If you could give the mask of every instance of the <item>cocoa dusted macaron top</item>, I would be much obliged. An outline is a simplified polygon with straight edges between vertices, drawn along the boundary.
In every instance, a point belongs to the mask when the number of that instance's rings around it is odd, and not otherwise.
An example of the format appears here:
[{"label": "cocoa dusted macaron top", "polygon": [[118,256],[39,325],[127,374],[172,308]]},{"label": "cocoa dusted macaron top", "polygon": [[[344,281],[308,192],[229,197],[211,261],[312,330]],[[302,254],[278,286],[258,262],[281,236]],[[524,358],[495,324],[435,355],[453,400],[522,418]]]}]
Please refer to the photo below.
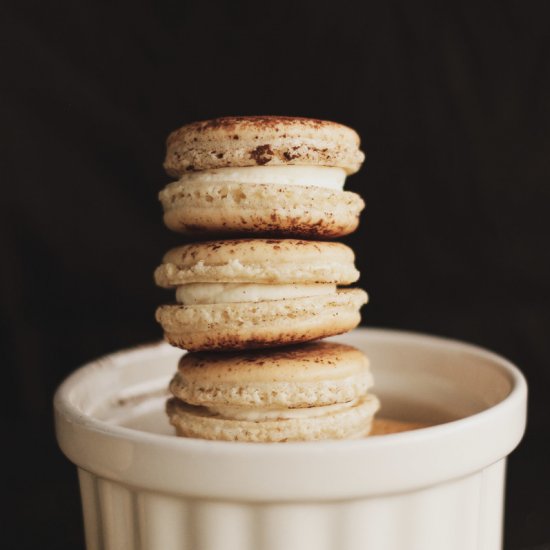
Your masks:
[{"label": "cocoa dusted macaron top", "polygon": [[351,128],[335,122],[298,117],[274,116],[231,116],[190,123],[171,133],[167,140],[167,151],[164,167],[169,175],[179,177],[187,172],[229,167],[292,165],[308,165],[343,168],[348,175],[358,171],[364,159],[364,153],[359,149],[360,141],[358,134]]},{"label": "cocoa dusted macaron top", "polygon": [[291,239],[259,239],[222,240],[210,241],[187,244],[170,250],[165,254],[162,263],[155,272],[155,279],[158,285],[168,289],[190,283],[220,283],[303,284],[327,283],[331,284],[346,285],[358,281],[359,273],[354,264],[355,258],[353,250],[344,244],[336,242],[320,242]]},{"label": "cocoa dusted macaron top", "polygon": [[219,404],[219,405],[304,408],[351,401],[364,394],[373,383],[367,357],[356,348],[341,343],[324,341],[305,344],[270,350],[230,352],[222,354],[213,352],[188,353],[179,360],[179,368],[171,383],[172,394],[190,404],[199,405]]}]

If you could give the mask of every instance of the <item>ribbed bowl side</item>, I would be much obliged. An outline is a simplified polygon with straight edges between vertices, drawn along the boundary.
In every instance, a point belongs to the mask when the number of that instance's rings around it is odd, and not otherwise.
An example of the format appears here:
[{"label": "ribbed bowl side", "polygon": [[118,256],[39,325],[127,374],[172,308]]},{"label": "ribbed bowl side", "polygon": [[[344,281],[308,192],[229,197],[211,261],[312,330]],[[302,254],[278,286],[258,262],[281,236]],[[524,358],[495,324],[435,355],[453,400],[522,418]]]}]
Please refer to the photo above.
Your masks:
[{"label": "ribbed bowl side", "polygon": [[402,550],[499,550],[501,543],[505,458],[477,473],[431,487],[402,494],[332,502],[266,503],[232,502],[201,500],[132,489],[115,482],[99,478],[80,469],[79,473],[83,506],[87,550],[363,550],[367,549]]}]

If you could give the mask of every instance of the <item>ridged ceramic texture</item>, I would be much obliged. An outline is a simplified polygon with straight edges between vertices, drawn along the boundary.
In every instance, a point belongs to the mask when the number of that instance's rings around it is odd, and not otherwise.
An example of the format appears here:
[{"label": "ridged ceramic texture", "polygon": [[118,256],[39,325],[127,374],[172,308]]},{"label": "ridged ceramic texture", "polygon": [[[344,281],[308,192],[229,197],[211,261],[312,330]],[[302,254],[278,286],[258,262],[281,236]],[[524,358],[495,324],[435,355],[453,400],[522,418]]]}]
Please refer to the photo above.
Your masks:
[{"label": "ridged ceramic texture", "polygon": [[84,513],[87,550],[366,550],[497,550],[501,547],[504,459],[479,472],[463,478],[405,494],[345,501],[266,503],[189,499],[151,492],[135,490],[79,470]]}]

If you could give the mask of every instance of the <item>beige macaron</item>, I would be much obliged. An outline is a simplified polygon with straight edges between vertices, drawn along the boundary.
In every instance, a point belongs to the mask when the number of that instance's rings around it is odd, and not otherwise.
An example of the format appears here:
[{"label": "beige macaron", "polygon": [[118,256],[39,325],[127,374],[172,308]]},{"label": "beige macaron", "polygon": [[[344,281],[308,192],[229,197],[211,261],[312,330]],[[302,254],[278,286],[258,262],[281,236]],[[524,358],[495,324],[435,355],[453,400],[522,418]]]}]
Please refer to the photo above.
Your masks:
[{"label": "beige macaron", "polygon": [[159,286],[176,289],[176,303],[158,308],[156,318],[163,327],[166,339],[173,345],[192,351],[243,349],[286,345],[320,338],[349,331],[360,323],[360,308],[367,300],[367,294],[361,289],[339,289],[337,285],[349,285],[360,277],[355,267],[353,250],[341,243],[304,241],[291,239],[246,239],[195,243],[176,248],[168,252],[155,272],[155,280]]},{"label": "beige macaron", "polygon": [[364,159],[357,133],[349,127],[332,122],[305,118],[264,116],[260,117],[228,117],[188,124],[169,135],[164,165],[169,175],[179,178],[161,192],[159,197],[164,209],[164,222],[170,229],[185,233],[204,232],[245,234],[249,233],[316,238],[332,238],[350,233],[356,229],[364,203],[359,195],[343,190],[345,178],[359,169]]},{"label": "beige macaron", "polygon": [[317,342],[267,351],[253,351],[221,354],[211,353],[189,353],[180,360],[178,371],[171,382],[170,389],[174,397],[167,402],[167,412],[179,435],[209,439],[264,442],[352,438],[363,437],[369,433],[373,416],[379,406],[377,398],[367,393],[373,382],[367,358],[358,350],[350,346],[330,342]]}]

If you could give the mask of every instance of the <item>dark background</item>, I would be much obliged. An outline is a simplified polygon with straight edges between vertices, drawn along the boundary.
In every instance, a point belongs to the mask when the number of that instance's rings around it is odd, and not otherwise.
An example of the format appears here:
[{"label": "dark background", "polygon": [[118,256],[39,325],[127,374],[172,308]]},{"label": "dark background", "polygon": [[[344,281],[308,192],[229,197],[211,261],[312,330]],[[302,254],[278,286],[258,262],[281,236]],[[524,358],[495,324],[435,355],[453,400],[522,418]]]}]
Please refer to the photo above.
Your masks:
[{"label": "dark background", "polygon": [[58,383],[77,366],[102,354],[162,337],[152,315],[157,304],[172,298],[152,284],[152,272],[167,249],[182,240],[163,227],[156,194],[169,180],[162,171],[165,136],[184,122],[230,114],[288,114],[331,119],[352,125],[361,134],[367,158],[363,171],[349,180],[348,188],[361,193],[368,203],[359,231],[346,241],[355,248],[371,302],[364,310],[364,324],[427,332],[470,341],[504,354],[522,368],[530,384],[529,425],[525,439],[509,461],[505,531],[506,549],[550,548],[549,365],[550,350],[549,179],[550,34],[544,2],[514,1],[463,3],[392,1],[376,2],[188,2],[180,1],[152,3],[51,2],[2,4],[1,125],[2,179],[0,299],[2,322],[2,455],[11,473],[3,497],[13,514],[1,537],[19,548],[81,548],[83,544],[76,471],[55,446],[50,399]]}]

